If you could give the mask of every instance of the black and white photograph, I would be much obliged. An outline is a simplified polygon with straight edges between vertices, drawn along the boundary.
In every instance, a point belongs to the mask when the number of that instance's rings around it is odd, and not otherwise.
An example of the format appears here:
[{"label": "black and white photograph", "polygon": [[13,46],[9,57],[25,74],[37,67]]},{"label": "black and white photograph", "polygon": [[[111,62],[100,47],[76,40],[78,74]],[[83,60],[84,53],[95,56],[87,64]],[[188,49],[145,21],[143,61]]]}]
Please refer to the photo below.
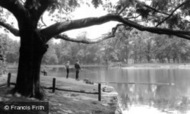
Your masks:
[{"label": "black and white photograph", "polygon": [[190,0],[0,0],[0,114],[190,114]]}]

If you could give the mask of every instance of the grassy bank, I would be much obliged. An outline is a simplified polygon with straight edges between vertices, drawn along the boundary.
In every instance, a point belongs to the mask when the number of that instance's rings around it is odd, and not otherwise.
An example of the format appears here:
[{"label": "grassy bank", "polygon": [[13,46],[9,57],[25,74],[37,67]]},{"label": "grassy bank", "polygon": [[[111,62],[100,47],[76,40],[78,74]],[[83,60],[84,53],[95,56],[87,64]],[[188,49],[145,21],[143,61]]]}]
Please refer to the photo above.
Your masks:
[{"label": "grassy bank", "polygon": [[[98,95],[94,94],[77,93],[73,92],[60,91],[56,90],[55,93],[52,93],[52,90],[45,89],[44,91],[46,95],[44,100],[42,101],[49,102],[49,114],[114,114],[116,109],[116,102],[113,102],[113,99],[110,97],[109,101],[107,96],[103,97],[101,103],[98,99]],[[56,77],[57,80],[56,87],[73,90],[88,91],[94,92],[97,91],[97,85],[95,84],[87,84],[82,81],[77,81],[74,79],[68,78],[70,79]],[[0,87],[0,101],[3,102],[19,102],[17,101],[24,102],[37,101],[39,100],[28,98],[26,98],[19,95],[11,95],[7,94],[7,91],[11,89],[13,86],[11,88],[5,87]],[[47,87],[51,87],[52,83],[52,76],[42,76],[41,79],[41,83],[42,85]],[[0,77],[0,82],[1,84],[6,82],[6,76],[2,77]],[[13,75],[11,81],[14,82],[16,78],[17,77]],[[37,113],[42,114],[42,112]]]}]

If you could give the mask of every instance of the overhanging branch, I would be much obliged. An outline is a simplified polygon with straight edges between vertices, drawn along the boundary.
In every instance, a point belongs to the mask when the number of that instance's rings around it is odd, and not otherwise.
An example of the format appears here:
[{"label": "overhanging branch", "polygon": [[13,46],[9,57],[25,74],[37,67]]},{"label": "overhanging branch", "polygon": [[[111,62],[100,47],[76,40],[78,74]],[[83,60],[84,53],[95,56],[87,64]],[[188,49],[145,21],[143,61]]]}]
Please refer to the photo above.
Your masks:
[{"label": "overhanging branch", "polygon": [[11,26],[11,25],[4,22],[1,22],[0,20],[0,25],[2,26],[11,32],[13,35],[18,36],[19,36],[19,30]]},{"label": "overhanging branch", "polygon": [[76,38],[72,38],[67,35],[63,34],[55,36],[55,39],[60,39],[73,42],[80,43],[91,44],[98,43],[104,40],[109,39],[114,37],[116,35],[114,35],[110,33],[106,34],[103,35],[103,36],[96,38],[79,38],[81,39]]},{"label": "overhanging branch", "polygon": [[116,27],[112,28],[112,32],[105,34],[100,37],[96,38],[85,38],[87,37],[83,38],[78,38],[80,39],[76,38],[72,38],[67,35],[63,34],[55,36],[55,39],[60,39],[73,42],[80,43],[91,44],[98,43],[104,40],[111,39],[109,38],[114,38],[115,36],[115,34],[117,30],[120,26],[123,26],[123,24],[117,24]]},{"label": "overhanging branch", "polygon": [[184,38],[190,40],[190,31],[173,30],[164,28],[151,27],[147,27],[130,20],[126,18],[124,18],[118,15],[113,15],[109,14],[101,17],[91,18],[87,18],[70,21],[68,21],[61,23],[57,23],[46,28],[41,30],[41,32],[47,39],[47,41],[58,34],[62,34],[60,33],[71,30],[76,29],[87,27],[95,25],[99,25],[110,21],[115,21],[125,25],[128,26],[135,28],[141,31],[147,31],[153,33],[160,34],[173,35]]},{"label": "overhanging branch", "polygon": [[127,8],[127,5],[126,5],[116,14],[119,15]]},{"label": "overhanging branch", "polygon": [[170,14],[171,15],[169,15],[155,26],[157,27],[167,20],[171,17],[173,16],[173,15],[176,11],[178,9],[184,5],[188,2],[190,2],[188,0],[184,2],[177,6]]},{"label": "overhanging branch", "polygon": [[41,30],[41,32],[47,39],[48,40],[53,37],[57,35],[62,33],[63,32],[75,29],[78,29],[91,26],[95,25],[99,25],[110,21],[116,21],[118,17],[117,15],[106,15],[101,17],[87,18],[81,19],[69,21],[66,21],[61,23],[57,23],[50,26],[46,28]]},{"label": "overhanging branch", "polygon": [[161,34],[169,35],[173,35],[186,39],[190,40],[190,31],[189,31],[173,30],[164,28],[148,27],[144,26],[134,22],[127,19],[125,19],[121,17],[119,17],[121,18],[117,20],[120,22],[122,22],[122,23],[134,28],[135,28],[141,31],[147,31],[152,33]]},{"label": "overhanging branch", "polygon": [[164,12],[161,11],[148,5],[146,5],[146,4],[139,1],[136,1],[137,3],[155,12],[166,15],[170,15],[168,13]]}]

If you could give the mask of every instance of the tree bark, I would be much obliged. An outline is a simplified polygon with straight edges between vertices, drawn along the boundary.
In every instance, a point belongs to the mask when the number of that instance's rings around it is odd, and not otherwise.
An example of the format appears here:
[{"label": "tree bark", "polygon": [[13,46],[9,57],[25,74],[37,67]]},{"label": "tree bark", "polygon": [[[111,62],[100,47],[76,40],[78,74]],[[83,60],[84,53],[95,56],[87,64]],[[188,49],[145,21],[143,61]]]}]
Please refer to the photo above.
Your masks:
[{"label": "tree bark", "polygon": [[21,39],[21,41],[20,54],[18,70],[17,79],[15,88],[13,89],[13,93],[17,92],[24,96],[29,97],[34,97],[38,99],[43,99],[43,92],[40,86],[40,67],[42,58],[44,54],[47,50],[47,45],[44,44],[40,37],[40,35],[37,31],[33,30],[26,30],[22,31],[21,29],[20,33],[22,41]]}]

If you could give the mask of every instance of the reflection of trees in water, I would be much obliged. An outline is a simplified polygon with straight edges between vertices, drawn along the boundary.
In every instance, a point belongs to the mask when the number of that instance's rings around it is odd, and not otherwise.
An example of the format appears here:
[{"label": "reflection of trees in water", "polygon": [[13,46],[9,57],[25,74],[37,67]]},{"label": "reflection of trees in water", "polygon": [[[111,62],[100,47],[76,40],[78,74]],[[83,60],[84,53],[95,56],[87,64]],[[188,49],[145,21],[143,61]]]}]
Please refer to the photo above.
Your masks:
[{"label": "reflection of trees in water", "polygon": [[117,89],[116,89],[119,94],[121,99],[120,102],[122,104],[122,108],[124,108],[124,109],[128,108],[129,103],[128,105],[129,101],[128,93],[129,91],[127,87],[126,88],[127,85],[126,84],[118,83],[116,86]]},{"label": "reflection of trees in water", "polygon": [[[121,95],[123,107],[128,108],[132,105],[139,104],[152,106],[163,110],[166,109],[183,109],[187,108],[190,103],[188,99],[188,97],[183,97],[184,93],[180,93],[181,90],[176,86],[172,85],[174,82],[175,84],[175,80],[174,71],[170,69],[168,69],[164,71],[160,70],[150,70],[138,72],[137,70],[132,70],[127,72],[126,76],[127,82],[137,82],[135,83],[142,82],[147,82],[152,84],[117,84],[117,90],[119,90],[119,94]],[[158,83],[164,83],[171,84],[171,85],[167,85],[164,84],[162,85]]]},{"label": "reflection of trees in water", "polygon": [[[126,71],[119,74],[124,75],[126,75],[124,79],[123,76],[119,77],[117,74],[117,78],[122,78],[123,79],[118,79],[116,80],[121,80],[123,82],[135,82],[136,84],[126,84],[118,83],[116,88],[122,100],[121,101],[122,105],[126,108],[130,108],[131,105],[141,104],[142,105],[147,105],[155,107],[160,109],[161,110],[177,110],[181,112],[190,109],[190,103],[189,98],[184,95],[188,95],[187,90],[190,84],[186,83],[190,80],[187,76],[188,73],[189,75],[189,70],[188,72],[183,70],[167,69],[148,69],[143,70],[139,71],[139,69],[129,69]],[[139,83],[144,83],[143,82],[148,83],[150,84],[137,84]]]},{"label": "reflection of trees in water", "polygon": [[[183,96],[179,96],[171,93],[175,88],[174,86],[158,85],[147,85],[129,84],[125,84],[119,83],[121,84],[117,84],[117,90],[119,90],[120,97],[122,98],[121,102],[124,109],[126,109],[130,108],[131,105],[136,105],[140,104],[143,105],[147,105],[155,107],[161,110],[177,110],[181,112],[184,111],[188,110],[190,107],[190,99],[187,97]],[[164,92],[167,92],[164,94],[163,95],[163,90]],[[150,88],[152,90],[149,90],[149,86]],[[172,90],[170,91],[166,91],[167,90]],[[161,92],[162,94],[160,94]]]}]

